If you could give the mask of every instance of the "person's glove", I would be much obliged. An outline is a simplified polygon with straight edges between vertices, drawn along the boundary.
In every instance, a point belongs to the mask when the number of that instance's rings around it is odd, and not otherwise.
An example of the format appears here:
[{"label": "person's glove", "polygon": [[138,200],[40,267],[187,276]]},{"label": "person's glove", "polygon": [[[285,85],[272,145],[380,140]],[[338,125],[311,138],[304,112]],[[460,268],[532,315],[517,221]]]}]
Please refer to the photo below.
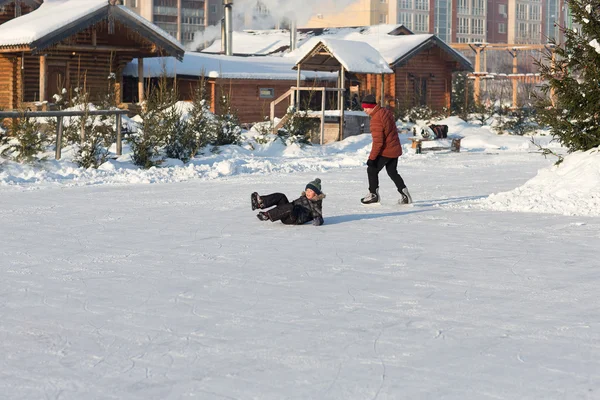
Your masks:
[{"label": "person's glove", "polygon": [[323,218],[319,216],[315,218],[314,218],[312,223],[313,223],[314,226],[319,226],[323,224],[324,222]]},{"label": "person's glove", "polygon": [[376,160],[374,160],[368,159],[366,163],[367,165],[367,166],[375,168],[377,164]]}]

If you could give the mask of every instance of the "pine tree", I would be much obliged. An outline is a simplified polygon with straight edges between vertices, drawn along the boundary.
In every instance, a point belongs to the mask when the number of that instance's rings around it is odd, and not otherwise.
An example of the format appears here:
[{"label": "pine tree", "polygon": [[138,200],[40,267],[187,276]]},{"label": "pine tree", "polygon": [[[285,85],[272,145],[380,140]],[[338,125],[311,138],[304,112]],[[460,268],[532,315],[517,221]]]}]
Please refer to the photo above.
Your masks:
[{"label": "pine tree", "polygon": [[5,145],[2,150],[2,154],[19,162],[31,162],[36,160],[39,153],[43,152],[48,142],[48,137],[40,130],[40,125],[35,118],[28,117],[23,114],[20,118],[14,119],[8,130],[8,137],[4,139]]},{"label": "pine tree", "polygon": [[560,44],[553,40],[555,56],[553,58],[551,50],[546,51],[538,64],[542,76],[547,82],[542,89],[547,98],[540,98],[536,104],[540,122],[549,127],[552,135],[571,152],[580,150],[585,151],[600,145],[600,43],[600,0],[572,0],[568,1],[576,28],[561,28],[565,36],[565,42]]},{"label": "pine tree", "polygon": [[241,141],[241,134],[242,130],[240,124],[237,114],[231,105],[230,97],[224,93],[222,93],[219,100],[219,107],[220,113],[216,117],[215,136],[212,143],[213,145],[217,146],[233,144],[239,144]]},{"label": "pine tree", "polygon": [[451,113],[458,116],[463,120],[467,121],[471,112],[473,112],[474,106],[474,96],[472,84],[465,73],[456,73],[452,83],[451,106]]},{"label": "pine tree", "polygon": [[140,114],[142,121],[136,134],[129,136],[128,140],[132,150],[132,159],[134,164],[147,169],[162,163],[164,159],[161,153],[161,149],[167,140],[166,138],[169,134],[168,130],[165,130],[165,114],[171,108],[173,108],[176,102],[176,93],[169,85],[166,75],[164,73],[159,79],[157,86],[150,88],[147,99]]},{"label": "pine tree", "polygon": [[192,109],[190,110],[188,122],[191,135],[193,136],[192,145],[191,157],[196,156],[199,151],[214,139],[215,129],[215,117],[210,111],[209,94],[206,85],[206,81],[203,76],[198,80],[198,85],[194,93],[192,103]]}]

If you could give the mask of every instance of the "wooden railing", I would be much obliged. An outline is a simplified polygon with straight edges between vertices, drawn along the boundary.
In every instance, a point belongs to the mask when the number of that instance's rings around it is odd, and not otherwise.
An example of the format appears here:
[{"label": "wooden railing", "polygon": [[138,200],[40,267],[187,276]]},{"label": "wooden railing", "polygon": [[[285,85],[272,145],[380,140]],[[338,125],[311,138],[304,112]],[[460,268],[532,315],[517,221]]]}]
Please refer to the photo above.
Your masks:
[{"label": "wooden railing", "polygon": [[[92,116],[110,116],[114,115],[116,118],[116,155],[122,155],[122,115],[128,114],[128,110],[119,110],[99,110],[77,111],[0,111],[0,120],[7,118],[15,119],[33,117],[57,117],[57,123],[55,158],[58,161],[61,157],[62,141],[63,127],[63,117]],[[82,142],[86,138],[83,125],[80,135]]]},{"label": "wooden railing", "polygon": [[[322,92],[322,98],[320,122],[320,144],[323,144],[324,139],[325,121],[326,92],[336,92],[339,94],[343,94],[346,89],[340,88],[318,87],[291,87],[290,89],[277,99],[271,102],[270,109],[271,113],[270,117],[271,125],[273,128],[274,135],[282,124],[286,122],[284,118],[276,125],[274,124],[275,112],[275,106],[286,98],[290,97],[290,103],[292,106],[296,106],[297,99],[301,91],[305,91]],[[343,138],[344,107],[341,105],[340,116],[340,126],[339,139]],[[343,101],[339,103],[343,104]]]},{"label": "wooden railing", "polygon": [[280,127],[280,124],[276,127],[274,123],[275,113],[275,108],[277,104],[289,97],[294,93],[293,89],[289,89],[289,90],[285,92],[285,93],[275,100],[270,103],[270,120],[273,131],[272,133],[276,133],[278,128]]}]

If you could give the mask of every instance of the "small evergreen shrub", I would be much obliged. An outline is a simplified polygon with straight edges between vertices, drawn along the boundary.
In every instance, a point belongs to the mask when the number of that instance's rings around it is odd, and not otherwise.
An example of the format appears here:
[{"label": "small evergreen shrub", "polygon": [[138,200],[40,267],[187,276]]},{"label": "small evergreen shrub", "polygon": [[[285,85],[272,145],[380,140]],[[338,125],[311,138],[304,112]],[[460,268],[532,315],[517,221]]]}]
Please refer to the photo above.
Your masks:
[{"label": "small evergreen shrub", "polygon": [[3,147],[2,155],[18,162],[31,162],[37,159],[38,154],[44,151],[48,143],[48,138],[41,130],[40,124],[35,118],[27,117],[23,114],[22,116],[14,120],[9,126],[7,134],[4,140],[6,145]]},{"label": "small evergreen shrub", "polygon": [[216,120],[214,126],[214,137],[212,140],[211,144],[218,146],[233,144],[240,144],[241,140],[241,133],[242,131],[237,114],[232,108],[229,96],[222,94],[219,101],[219,107],[220,113],[215,116]]}]

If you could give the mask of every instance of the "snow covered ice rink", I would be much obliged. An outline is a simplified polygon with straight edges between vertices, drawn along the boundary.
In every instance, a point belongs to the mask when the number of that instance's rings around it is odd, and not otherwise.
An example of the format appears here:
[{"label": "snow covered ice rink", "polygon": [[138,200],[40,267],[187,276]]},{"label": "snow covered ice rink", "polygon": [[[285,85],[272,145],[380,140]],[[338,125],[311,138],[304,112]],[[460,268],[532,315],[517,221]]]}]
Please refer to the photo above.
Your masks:
[{"label": "snow covered ice rink", "polygon": [[[529,152],[500,150],[439,154],[403,159],[399,166],[416,204],[398,207],[396,193],[384,172],[380,175],[382,205],[363,207],[358,200],[366,194],[366,166],[324,169],[320,171],[266,172],[154,184],[24,185],[0,186],[0,347],[0,398],[5,399],[406,399],[600,399],[599,282],[600,217],[501,211],[475,205],[493,193],[507,192],[521,186],[554,161]],[[294,199],[315,176],[323,180],[325,226],[317,227],[260,222],[250,208],[249,193],[281,191]]]}]

